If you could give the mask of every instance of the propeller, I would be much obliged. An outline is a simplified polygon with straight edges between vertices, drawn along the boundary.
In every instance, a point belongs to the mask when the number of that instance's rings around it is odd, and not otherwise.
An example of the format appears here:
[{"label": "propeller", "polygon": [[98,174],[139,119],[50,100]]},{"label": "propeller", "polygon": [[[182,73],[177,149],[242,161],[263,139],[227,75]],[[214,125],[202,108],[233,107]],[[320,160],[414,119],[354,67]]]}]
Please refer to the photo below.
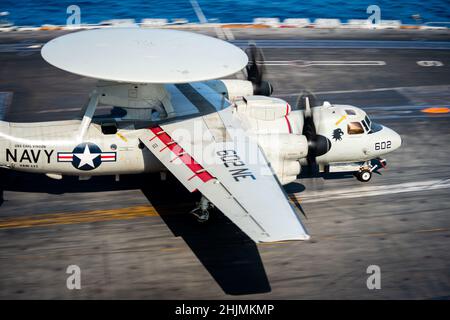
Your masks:
[{"label": "propeller", "polygon": [[307,160],[309,168],[311,169],[316,167],[316,158],[326,153],[330,150],[331,146],[330,140],[323,136],[318,134],[316,128],[314,120],[314,113],[312,109],[310,109],[316,105],[316,98],[313,94],[308,91],[302,92],[297,101],[297,108],[304,110],[304,122],[303,133],[306,137],[308,142],[308,151]]},{"label": "propeller", "polygon": [[316,106],[316,96],[309,91],[305,90],[301,92],[297,100],[297,108],[304,110],[308,110],[309,113],[312,110],[309,108]]},{"label": "propeller", "polygon": [[273,88],[269,82],[264,80],[265,67],[264,64],[265,59],[261,49],[254,44],[250,44],[246,50],[249,60],[249,62],[246,68],[247,74],[247,80],[252,82],[255,95],[260,95],[269,96],[273,93]]}]

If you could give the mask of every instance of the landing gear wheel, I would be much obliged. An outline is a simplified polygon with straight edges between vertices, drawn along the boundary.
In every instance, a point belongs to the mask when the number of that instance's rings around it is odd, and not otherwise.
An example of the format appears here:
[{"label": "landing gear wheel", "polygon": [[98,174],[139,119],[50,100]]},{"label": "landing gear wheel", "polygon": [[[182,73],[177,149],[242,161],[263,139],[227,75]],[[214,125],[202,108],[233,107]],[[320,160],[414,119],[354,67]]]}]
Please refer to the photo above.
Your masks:
[{"label": "landing gear wheel", "polygon": [[368,170],[362,170],[362,171],[357,173],[356,176],[358,180],[362,182],[366,182],[370,181],[371,177],[372,177],[372,173]]}]

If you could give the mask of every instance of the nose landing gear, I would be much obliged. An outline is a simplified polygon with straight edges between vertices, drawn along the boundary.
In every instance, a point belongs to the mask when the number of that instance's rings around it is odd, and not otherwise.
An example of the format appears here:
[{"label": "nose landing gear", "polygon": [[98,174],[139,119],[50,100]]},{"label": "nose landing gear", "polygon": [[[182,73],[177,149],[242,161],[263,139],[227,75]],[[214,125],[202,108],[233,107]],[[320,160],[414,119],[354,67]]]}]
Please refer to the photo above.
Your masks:
[{"label": "nose landing gear", "polygon": [[359,181],[364,182],[369,182],[372,176],[372,172],[371,171],[367,169],[364,169],[356,173],[356,177]]},{"label": "nose landing gear", "polygon": [[360,169],[355,175],[358,180],[362,182],[367,182],[371,180],[372,174],[375,170],[375,172],[382,168],[385,168],[386,164],[387,164],[385,159],[378,158],[371,161],[367,161]]}]

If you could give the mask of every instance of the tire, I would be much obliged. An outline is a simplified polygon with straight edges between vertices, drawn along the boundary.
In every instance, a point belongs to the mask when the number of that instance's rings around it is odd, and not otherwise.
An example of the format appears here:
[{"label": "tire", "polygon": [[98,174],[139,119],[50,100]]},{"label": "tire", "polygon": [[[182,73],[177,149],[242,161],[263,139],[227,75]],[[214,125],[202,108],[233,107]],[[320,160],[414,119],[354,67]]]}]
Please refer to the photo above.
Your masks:
[{"label": "tire", "polygon": [[371,180],[372,174],[369,170],[363,170],[357,174],[357,179],[362,182],[369,182]]}]

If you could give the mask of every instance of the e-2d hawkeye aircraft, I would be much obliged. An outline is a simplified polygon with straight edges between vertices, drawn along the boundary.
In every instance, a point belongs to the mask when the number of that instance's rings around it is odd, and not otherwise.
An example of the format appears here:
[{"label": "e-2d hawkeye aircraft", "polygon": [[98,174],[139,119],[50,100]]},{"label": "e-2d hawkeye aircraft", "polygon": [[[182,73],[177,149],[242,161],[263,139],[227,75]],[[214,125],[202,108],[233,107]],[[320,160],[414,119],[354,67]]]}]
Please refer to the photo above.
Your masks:
[{"label": "e-2d hawkeye aircraft", "polygon": [[[315,166],[326,172],[353,171],[361,181],[369,181],[372,172],[385,163],[381,157],[401,146],[401,138],[397,133],[386,127],[372,122],[363,110],[349,105],[334,105],[327,102],[317,107],[311,94],[300,96],[297,108],[293,108],[285,101],[271,96],[272,86],[262,78],[263,63],[261,52],[255,47],[250,47],[249,54],[227,42],[203,35],[181,31],[132,28],[110,28],[71,33],[51,40],[41,50],[42,57],[49,63],[65,71],[100,80],[92,91],[81,119],[76,120],[33,123],[0,122],[0,167],[8,169],[45,174],[58,180],[65,175],[84,177],[107,175],[140,174],[150,172],[170,172],[191,192],[201,192],[201,200],[193,212],[201,222],[208,219],[208,209],[215,206],[255,242],[268,242],[286,240],[307,240],[309,236],[281,186],[296,180],[302,168]],[[232,79],[216,80],[239,72],[245,67],[247,72],[247,80]],[[111,106],[110,114],[93,116],[98,105]]]}]

